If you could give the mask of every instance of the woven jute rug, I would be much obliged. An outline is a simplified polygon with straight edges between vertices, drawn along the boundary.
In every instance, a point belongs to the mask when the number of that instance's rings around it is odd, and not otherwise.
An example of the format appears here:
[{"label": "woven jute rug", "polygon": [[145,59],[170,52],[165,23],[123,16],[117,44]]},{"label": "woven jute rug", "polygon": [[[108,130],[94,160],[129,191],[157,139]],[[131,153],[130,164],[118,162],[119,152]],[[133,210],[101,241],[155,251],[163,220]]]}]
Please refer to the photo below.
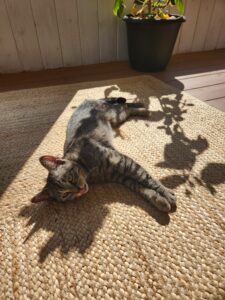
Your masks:
[{"label": "woven jute rug", "polygon": [[[186,94],[181,93],[175,89],[149,76],[141,76],[109,81],[64,85],[0,93],[0,181],[1,189],[0,212],[0,299],[138,299],[225,299],[225,237],[224,233],[225,199],[225,114]],[[175,190],[178,200],[177,211],[168,215],[159,212],[139,197],[121,186],[113,185],[93,186],[88,194],[73,203],[59,204],[47,203],[31,204],[30,200],[43,186],[47,173],[38,160],[39,156],[48,154],[61,156],[67,122],[76,106],[86,98],[96,99],[111,96],[124,96],[130,101],[142,101],[152,110],[149,120],[131,120],[123,125],[115,134],[114,143],[117,149],[134,159],[143,166],[155,177],[168,187]]]}]

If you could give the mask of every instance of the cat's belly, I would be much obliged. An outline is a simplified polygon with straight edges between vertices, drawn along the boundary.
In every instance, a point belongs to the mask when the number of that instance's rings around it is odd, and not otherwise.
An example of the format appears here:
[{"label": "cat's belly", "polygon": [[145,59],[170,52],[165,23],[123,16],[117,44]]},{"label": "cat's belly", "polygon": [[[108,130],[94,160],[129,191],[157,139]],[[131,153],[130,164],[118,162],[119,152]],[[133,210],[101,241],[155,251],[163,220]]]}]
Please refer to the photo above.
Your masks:
[{"label": "cat's belly", "polygon": [[90,116],[90,112],[91,108],[87,109],[89,108],[85,105],[87,104],[85,103],[79,107],[72,115],[69,121],[67,126],[66,137],[65,143],[68,144],[72,141],[75,135],[77,130],[80,126],[81,125],[83,120],[86,119],[88,119]]},{"label": "cat's belly", "polygon": [[112,128],[110,123],[105,117],[98,113],[97,107],[98,103],[96,100],[93,104],[93,101],[86,101],[74,112],[70,119],[68,123],[66,134],[66,138],[64,146],[64,153],[67,148],[69,144],[70,144],[74,141],[79,139],[83,137],[96,140],[97,141],[105,142],[107,145],[111,145],[113,136],[112,135]]}]

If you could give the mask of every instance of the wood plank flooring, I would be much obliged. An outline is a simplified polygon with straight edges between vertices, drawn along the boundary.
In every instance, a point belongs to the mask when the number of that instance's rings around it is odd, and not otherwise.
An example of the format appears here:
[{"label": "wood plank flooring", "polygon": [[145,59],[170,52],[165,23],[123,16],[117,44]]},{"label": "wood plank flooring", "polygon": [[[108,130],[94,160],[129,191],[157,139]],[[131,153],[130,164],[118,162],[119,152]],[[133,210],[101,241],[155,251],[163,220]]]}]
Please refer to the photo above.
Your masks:
[{"label": "wood plank flooring", "polygon": [[[210,105],[216,107],[225,112],[225,49],[198,53],[182,54],[175,55],[171,60],[170,64],[165,71],[150,74],[181,90],[184,90]],[[65,68],[34,72],[25,72],[14,74],[4,74],[0,75],[0,91],[23,89],[37,87],[78,82],[102,80],[141,75],[142,73],[132,70],[127,62],[114,62],[94,65],[90,65],[70,68]]]},{"label": "wood plank flooring", "polygon": [[199,53],[184,54],[175,56],[171,61],[166,71],[154,74],[156,77],[181,90],[184,90],[190,94],[205,102],[209,105],[213,106],[225,112],[225,49],[212,51]]}]

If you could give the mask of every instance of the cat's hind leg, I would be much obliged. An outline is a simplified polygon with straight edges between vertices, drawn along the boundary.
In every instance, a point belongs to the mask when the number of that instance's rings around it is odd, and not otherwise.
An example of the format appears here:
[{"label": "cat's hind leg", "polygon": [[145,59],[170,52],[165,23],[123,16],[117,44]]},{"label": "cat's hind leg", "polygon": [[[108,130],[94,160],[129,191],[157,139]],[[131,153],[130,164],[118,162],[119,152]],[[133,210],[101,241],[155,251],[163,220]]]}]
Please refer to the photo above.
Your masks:
[{"label": "cat's hind leg", "polygon": [[111,124],[113,127],[117,127],[124,122],[130,117],[136,117],[134,116],[141,117],[149,117],[149,112],[144,106],[142,103],[123,103],[125,104],[114,105],[107,111],[106,116],[108,120]]}]

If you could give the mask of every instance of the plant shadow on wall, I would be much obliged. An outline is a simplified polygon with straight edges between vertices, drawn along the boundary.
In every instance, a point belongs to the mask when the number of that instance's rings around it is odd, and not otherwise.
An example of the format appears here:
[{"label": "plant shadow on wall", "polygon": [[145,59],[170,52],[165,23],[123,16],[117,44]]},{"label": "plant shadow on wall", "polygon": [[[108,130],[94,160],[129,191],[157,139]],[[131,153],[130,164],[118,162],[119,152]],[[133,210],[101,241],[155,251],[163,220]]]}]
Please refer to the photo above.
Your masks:
[{"label": "plant shadow on wall", "polygon": [[[162,213],[124,187],[108,184],[103,189],[102,186],[91,186],[88,194],[74,202],[60,203],[48,202],[28,205],[22,208],[18,216],[28,220],[27,227],[28,234],[23,243],[30,243],[40,249],[39,252],[39,262],[43,263],[51,253],[58,249],[63,255],[67,255],[71,251],[77,251],[81,254],[84,254],[94,241],[96,235],[103,226],[108,215],[113,214],[113,209],[110,208],[111,204],[122,205],[123,213],[125,204],[127,207],[127,213],[134,216],[138,223],[139,218],[143,218],[143,214],[138,217],[137,212],[133,207],[138,207],[153,218],[161,225],[168,225],[170,221],[170,216],[166,213]],[[127,235],[132,239],[132,231],[135,230],[132,226],[128,224],[124,218],[123,219],[119,213],[118,222],[126,222]],[[113,239],[108,230],[105,234],[105,239]]]}]

